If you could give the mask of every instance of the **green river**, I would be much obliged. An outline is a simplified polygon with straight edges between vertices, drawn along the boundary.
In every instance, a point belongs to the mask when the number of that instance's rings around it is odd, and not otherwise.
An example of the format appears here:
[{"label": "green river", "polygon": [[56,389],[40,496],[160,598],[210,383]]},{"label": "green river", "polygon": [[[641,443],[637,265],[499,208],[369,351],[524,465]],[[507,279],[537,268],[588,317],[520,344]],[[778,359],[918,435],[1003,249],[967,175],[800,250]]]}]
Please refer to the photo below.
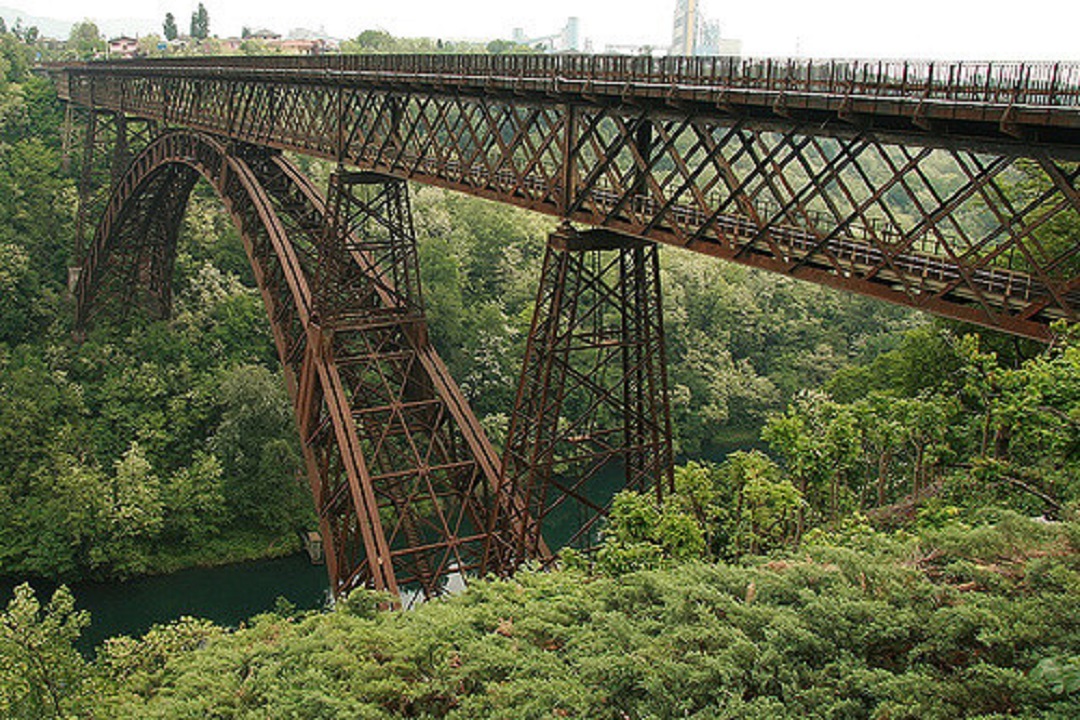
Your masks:
[{"label": "green river", "polygon": [[[79,608],[91,612],[92,623],[80,640],[80,648],[88,654],[105,639],[117,635],[140,635],[156,623],[166,623],[184,616],[205,618],[222,625],[234,627],[256,614],[272,611],[280,596],[302,610],[321,609],[328,603],[328,582],[325,567],[311,564],[306,554],[300,553],[289,557],[215,567],[189,569],[166,575],[137,578],[126,582],[93,583],[84,581],[70,585]],[[568,505],[555,510],[548,518],[545,535],[550,546],[556,548],[563,546],[583,519]],[[590,494],[593,501],[606,505],[623,484],[623,474],[620,466],[614,465],[603,470],[593,482]],[[0,579],[0,603],[6,606],[16,582],[10,579]],[[51,596],[55,583],[40,581],[32,583],[43,603]],[[713,449],[709,458],[720,462],[737,444]]]},{"label": "green river", "polygon": [[[305,553],[292,556],[209,568],[194,568],[160,576],[143,577],[124,582],[95,583],[81,582],[70,585],[78,608],[90,611],[92,621],[80,641],[80,650],[90,651],[108,637],[122,634],[138,636],[157,623],[166,623],[186,615],[206,618],[223,625],[235,626],[253,615],[273,610],[278,597],[283,597],[300,609],[318,609],[326,606],[328,585],[325,566],[313,566]],[[56,584],[40,581],[31,583],[44,603],[51,594]],[[0,581],[0,601],[6,606],[16,582],[6,578]]]}]

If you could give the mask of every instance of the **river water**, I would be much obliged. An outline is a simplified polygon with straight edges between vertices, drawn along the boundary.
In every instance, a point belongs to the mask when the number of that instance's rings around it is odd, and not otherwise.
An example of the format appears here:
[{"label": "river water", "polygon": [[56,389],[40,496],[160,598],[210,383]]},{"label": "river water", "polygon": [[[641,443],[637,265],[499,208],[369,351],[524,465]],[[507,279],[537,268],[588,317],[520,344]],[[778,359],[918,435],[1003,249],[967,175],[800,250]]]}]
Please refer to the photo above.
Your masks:
[{"label": "river water", "polygon": [[[325,567],[311,564],[306,554],[300,553],[289,557],[206,568],[195,568],[166,575],[139,578],[124,582],[96,583],[84,582],[71,585],[77,608],[90,611],[92,624],[85,631],[79,643],[80,649],[89,653],[105,639],[118,635],[139,636],[155,624],[169,622],[184,616],[205,618],[232,628],[256,614],[272,611],[281,596],[301,610],[322,609],[328,603],[328,581]],[[549,515],[544,534],[551,548],[562,547],[582,521],[568,508]],[[590,498],[604,506],[622,486],[623,474],[620,465],[604,469],[592,483]],[[50,596],[56,584],[41,581],[32,583],[43,605]],[[9,579],[0,579],[0,602],[5,607],[17,582]],[[721,461],[734,447],[720,447],[710,454],[712,460]]]},{"label": "river water", "polygon": [[[160,576],[145,577],[123,582],[97,583],[84,582],[71,585],[77,608],[90,611],[92,624],[86,629],[79,643],[80,649],[87,652],[109,637],[122,634],[138,637],[156,623],[165,623],[186,616],[206,618],[222,625],[235,626],[254,615],[273,610],[278,597],[284,598],[302,610],[323,608],[327,601],[328,581],[325,567],[312,565],[306,554],[301,553],[293,556],[207,568],[195,568]],[[44,605],[56,585],[44,582],[31,582]],[[0,601],[5,607],[17,582],[0,579]]]},{"label": "river water", "polygon": [[[83,633],[77,646],[88,655],[105,639],[119,635],[139,636],[156,624],[167,623],[185,616],[209,619],[220,625],[234,627],[252,616],[273,610],[278,597],[284,598],[301,610],[321,609],[327,605],[329,585],[325,566],[314,566],[304,552],[289,557],[204,568],[195,568],[159,576],[142,577],[123,582],[77,582],[69,585],[76,599],[76,608],[90,612],[91,624]],[[544,534],[552,547],[562,547],[582,520],[564,509],[550,516]],[[591,499],[605,505],[621,487],[623,479],[621,467],[615,466],[602,471],[592,485]],[[57,584],[46,581],[31,581],[39,600],[44,606]],[[17,581],[0,578],[0,606],[6,607]]]}]

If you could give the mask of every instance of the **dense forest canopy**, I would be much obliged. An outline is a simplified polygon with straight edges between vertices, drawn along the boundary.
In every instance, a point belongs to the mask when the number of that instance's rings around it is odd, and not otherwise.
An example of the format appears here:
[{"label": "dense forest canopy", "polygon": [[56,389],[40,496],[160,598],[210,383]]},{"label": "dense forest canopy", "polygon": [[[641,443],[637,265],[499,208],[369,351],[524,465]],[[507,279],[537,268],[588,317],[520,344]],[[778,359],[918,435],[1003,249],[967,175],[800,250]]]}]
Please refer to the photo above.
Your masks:
[{"label": "dense forest canopy", "polygon": [[[564,555],[561,570],[477,583],[465,594],[399,615],[378,610],[386,599],[359,590],[328,613],[298,613],[284,606],[234,630],[187,618],[135,638],[113,638],[87,660],[73,646],[88,619],[64,588],[47,602],[22,585],[0,617],[0,715],[7,717],[849,717],[854,718],[1075,717],[1080,703],[1080,336],[1064,326],[1050,348],[934,321],[906,310],[667,249],[662,256],[670,383],[678,452],[677,493],[661,506],[633,492],[618,495],[598,552]],[[62,110],[48,81],[29,74],[38,38],[0,31],[0,575],[20,578],[109,579],[294,551],[297,529],[313,527],[289,405],[258,293],[238,236],[209,187],[198,185],[180,233],[174,316],[161,322],[134,315],[98,324],[80,344],[71,340],[72,304],[66,285],[75,229],[75,170],[62,157]],[[503,441],[550,219],[431,188],[412,188],[422,279],[433,339],[494,441]],[[373,33],[356,39],[368,49],[396,49],[400,43]],[[317,182],[326,183],[327,166],[296,158]],[[1056,228],[1055,242],[1077,242],[1073,228]],[[97,32],[76,36],[92,54]]]}]

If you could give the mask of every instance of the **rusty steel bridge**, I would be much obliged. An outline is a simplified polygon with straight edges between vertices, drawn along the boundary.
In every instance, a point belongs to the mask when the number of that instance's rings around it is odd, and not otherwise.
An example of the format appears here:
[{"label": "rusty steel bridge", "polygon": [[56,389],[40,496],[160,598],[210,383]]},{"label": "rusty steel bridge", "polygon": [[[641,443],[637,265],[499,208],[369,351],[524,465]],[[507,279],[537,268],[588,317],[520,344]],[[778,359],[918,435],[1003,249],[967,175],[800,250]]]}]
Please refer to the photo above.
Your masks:
[{"label": "rusty steel bridge", "polygon": [[[72,273],[79,331],[101,316],[138,308],[162,318],[172,310],[171,278],[179,226],[193,187],[201,178],[214,188],[240,231],[264,301],[292,399],[335,595],[359,587],[436,596],[452,574],[510,573],[524,561],[549,559],[543,521],[571,507],[582,519],[572,542],[589,545],[606,510],[592,489],[602,468],[618,461],[628,487],[662,495],[671,488],[672,463],[657,244],[671,245],[1046,342],[1056,321],[1076,322],[1080,294],[1080,64],[961,63],[550,56],[439,56],[215,57],[66,65],[51,69],[68,110],[64,146],[80,163],[77,268]],[[428,339],[406,180],[439,186],[545,213],[563,221],[550,236],[505,452],[498,455]],[[314,186],[289,154],[318,157],[337,164],[326,188]]]}]

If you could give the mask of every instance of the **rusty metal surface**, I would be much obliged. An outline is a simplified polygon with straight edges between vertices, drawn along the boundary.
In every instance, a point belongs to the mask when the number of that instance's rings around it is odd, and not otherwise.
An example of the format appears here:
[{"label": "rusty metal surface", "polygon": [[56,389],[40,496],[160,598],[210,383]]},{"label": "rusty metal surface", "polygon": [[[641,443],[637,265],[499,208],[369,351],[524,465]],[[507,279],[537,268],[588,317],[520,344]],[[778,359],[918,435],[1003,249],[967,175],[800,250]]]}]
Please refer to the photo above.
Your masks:
[{"label": "rusty metal surface", "polygon": [[77,150],[80,155],[78,162],[79,171],[77,212],[76,217],[75,258],[81,261],[89,244],[97,222],[106,204],[111,188],[117,183],[133,156],[146,147],[156,134],[156,123],[117,112],[83,108],[70,104],[66,108],[63,140],[64,162],[66,166],[70,164],[71,156]]},{"label": "rusty metal surface", "polygon": [[70,66],[58,72],[61,94],[75,103],[209,132],[244,142],[318,156],[382,174],[433,184],[636,236],[1022,335],[1046,339],[1055,319],[1075,321],[1080,295],[1080,190],[1080,69],[1074,64],[759,61],[730,59],[500,56],[335,56],[319,58],[205,58]]},{"label": "rusty metal surface", "polygon": [[137,77],[149,73],[164,77],[248,80],[254,75],[281,84],[365,85],[492,93],[539,94],[548,98],[582,97],[609,98],[631,102],[654,98],[667,102],[707,103],[715,107],[743,105],[786,111],[846,112],[920,119],[966,120],[970,122],[1080,128],[1076,114],[1054,111],[1080,106],[1080,63],[1050,62],[944,62],[901,60],[646,57],[581,55],[544,56],[426,55],[365,55],[361,56],[179,58],[56,66],[74,77],[89,75]]},{"label": "rusty metal surface", "polygon": [[[672,480],[656,243],[663,243],[1030,337],[1047,339],[1054,320],[1076,320],[1080,289],[1080,73],[1075,65],[877,63],[580,57],[369,56],[316,58],[191,58],[53,68],[61,97],[70,100],[64,150],[81,156],[79,235],[102,213],[77,279],[77,326],[83,328],[99,314],[141,310],[168,316],[177,231],[192,187],[202,176],[214,186],[240,230],[264,300],[294,406],[335,594],[360,586],[430,597],[457,573],[508,572],[533,557],[549,557],[543,524],[572,507],[577,523],[564,540],[587,547],[605,510],[601,474],[615,462],[624,463],[627,487],[663,493]],[[567,225],[551,236],[503,466],[427,336],[405,179],[450,188],[599,228],[579,233]],[[338,162],[326,200],[279,152],[293,151]],[[175,128],[151,141],[157,127]]]},{"label": "rusty metal surface", "polygon": [[[316,189],[280,154],[253,146],[231,146],[199,133],[169,132],[153,141],[119,178],[82,268],[77,287],[77,324],[82,329],[99,314],[143,310],[164,317],[171,308],[171,278],[178,228],[192,188],[201,176],[214,187],[238,227],[264,301],[300,429],[305,464],[320,523],[332,589],[339,596],[358,586],[425,597],[439,594],[452,574],[484,572],[492,556],[486,523],[497,483],[497,460],[461,394],[427,341],[415,269],[415,248],[403,182],[385,178],[366,178],[365,189],[374,189],[386,202],[362,198],[354,183],[339,176],[331,186],[329,210]],[[327,282],[347,284],[352,293],[327,293]],[[392,266],[379,263],[389,251]]]},{"label": "rusty metal surface", "polygon": [[[511,417],[504,460],[504,483],[498,510],[505,524],[498,537],[509,545],[503,562],[512,566],[533,558],[546,558],[548,544],[586,549],[597,546],[599,526],[615,491],[625,488],[655,494],[658,500],[671,491],[673,467],[657,245],[599,230],[579,233],[567,224],[550,236],[515,404]],[[545,524],[550,532],[553,518],[561,519],[562,537],[545,537]],[[616,470],[623,480],[613,485],[610,476]]]}]

